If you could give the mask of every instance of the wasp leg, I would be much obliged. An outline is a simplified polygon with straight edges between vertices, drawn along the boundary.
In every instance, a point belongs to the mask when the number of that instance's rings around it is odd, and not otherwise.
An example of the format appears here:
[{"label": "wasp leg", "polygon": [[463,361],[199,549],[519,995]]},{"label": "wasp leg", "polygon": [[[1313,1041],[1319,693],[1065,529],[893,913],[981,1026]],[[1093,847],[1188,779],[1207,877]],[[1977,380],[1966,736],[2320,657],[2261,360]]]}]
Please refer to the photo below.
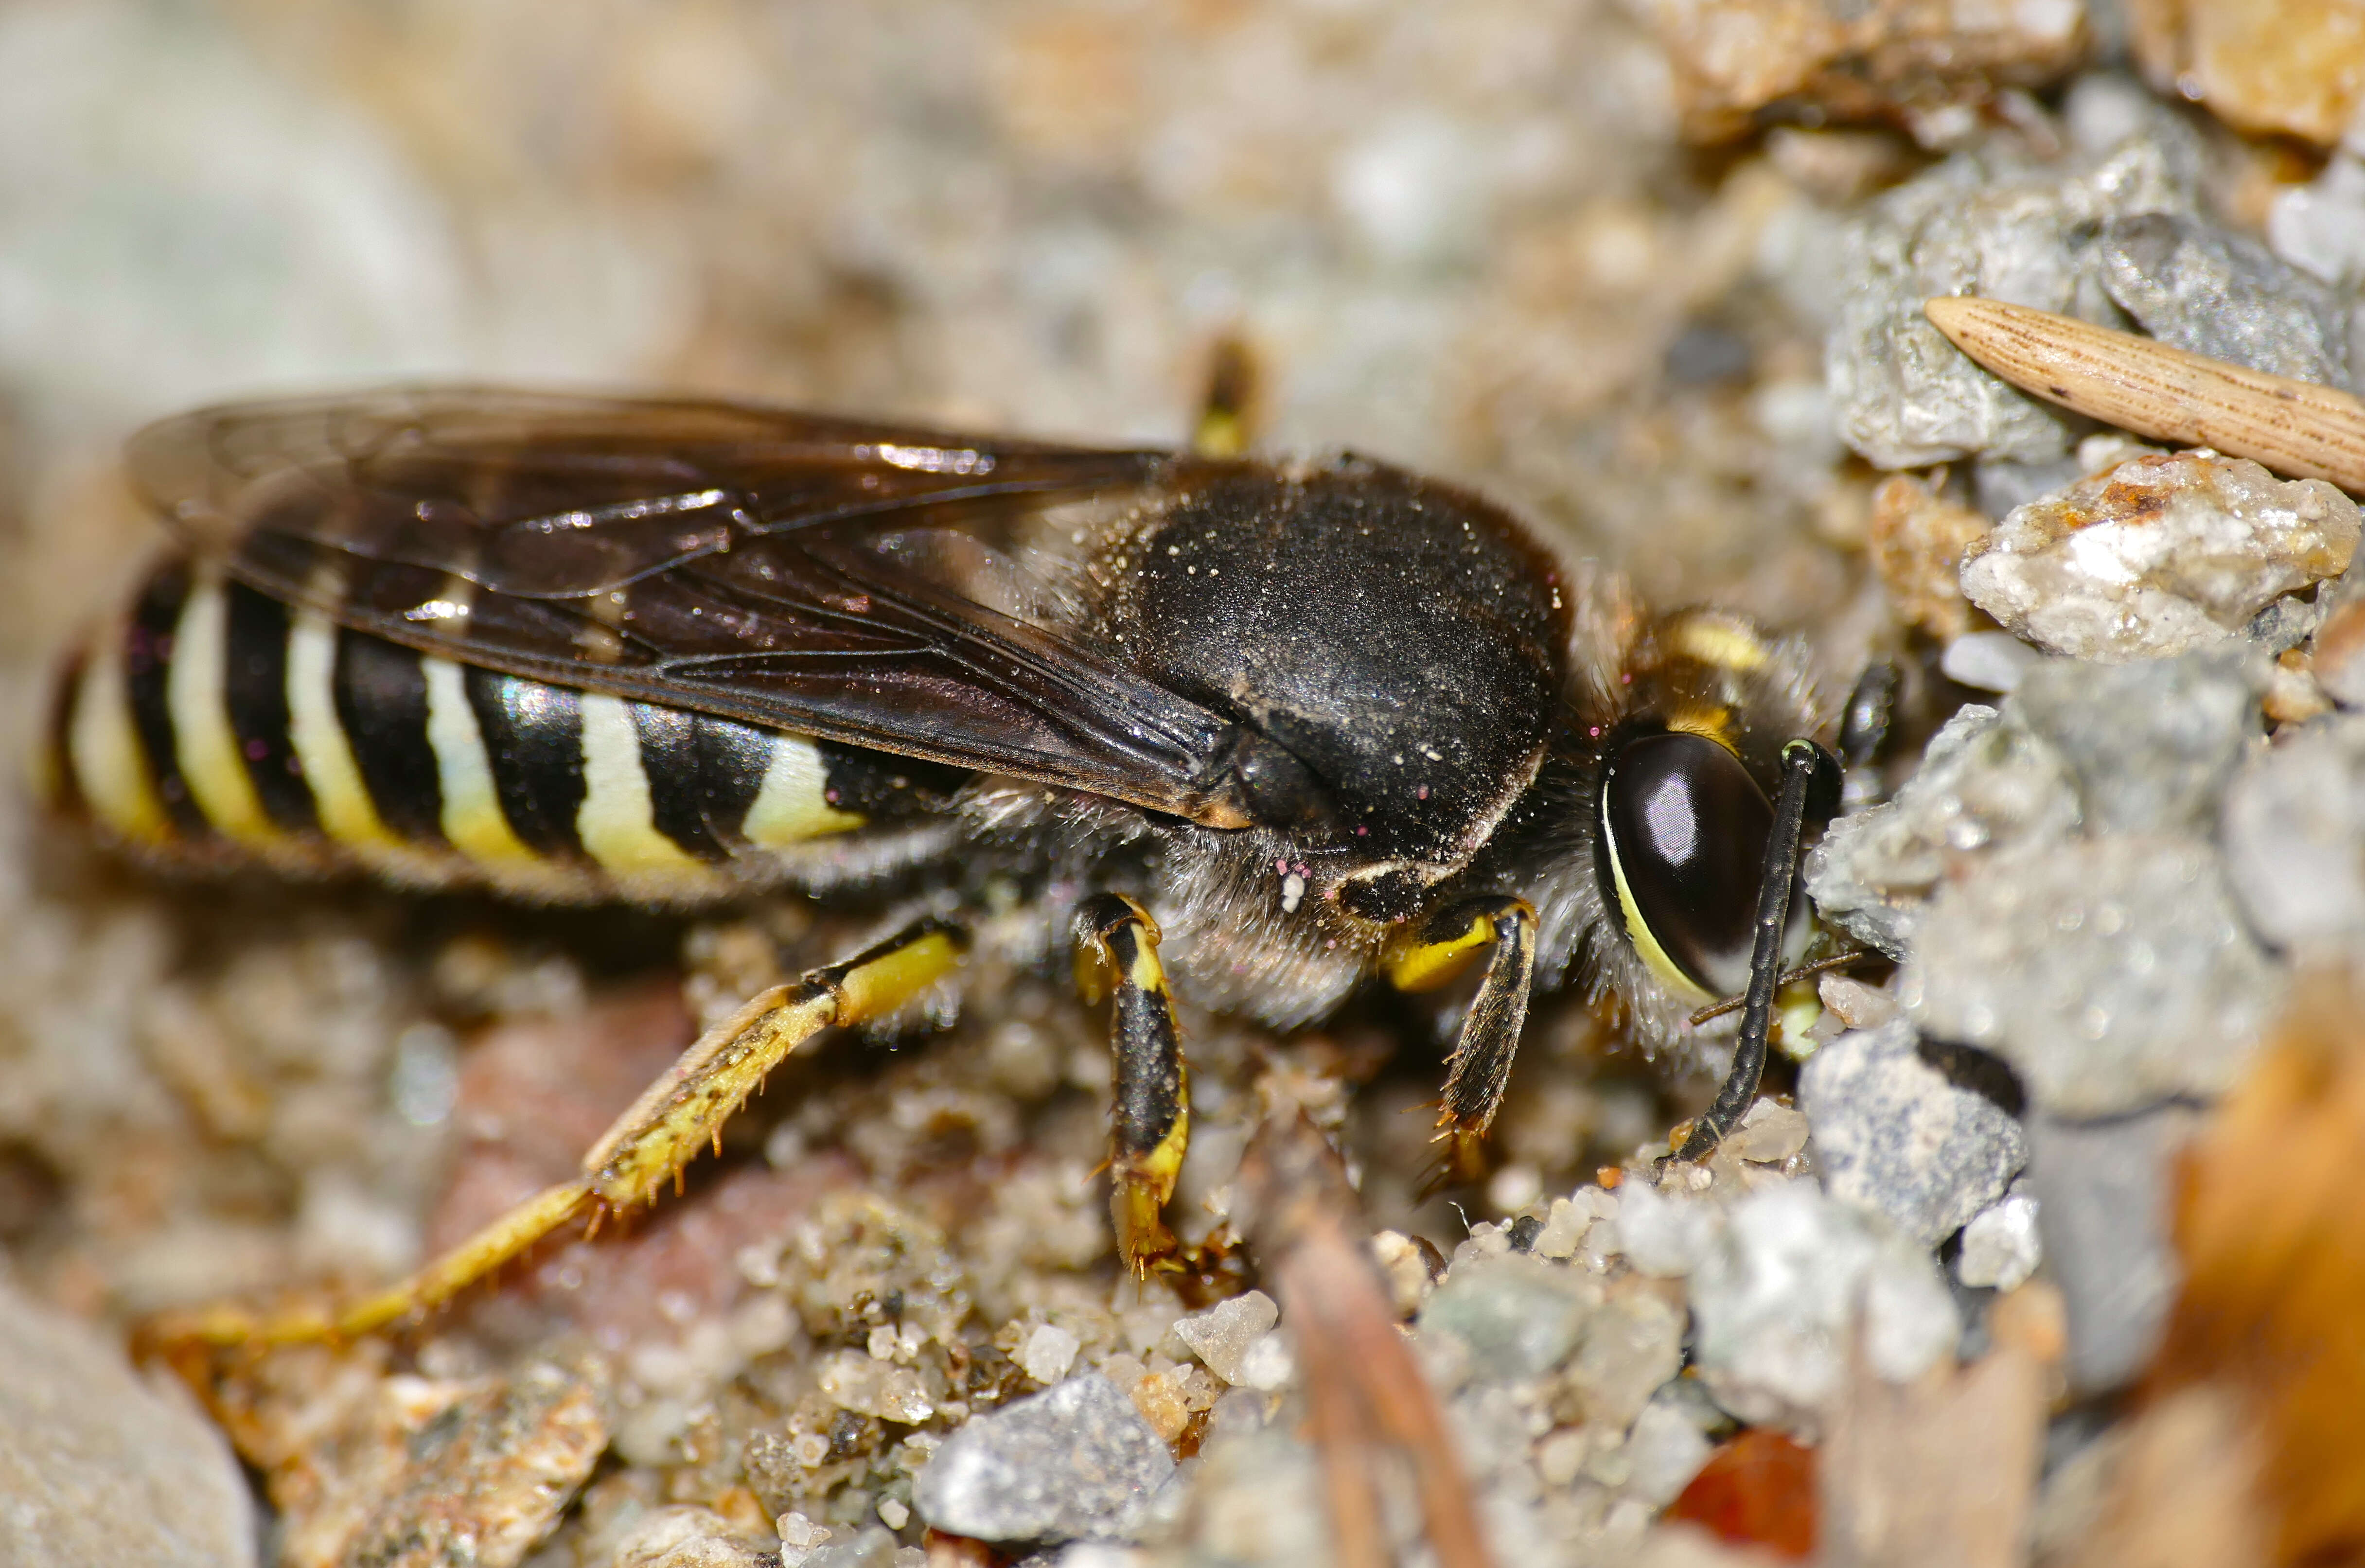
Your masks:
[{"label": "wasp leg", "polygon": [[402,1282],[342,1311],[260,1317],[233,1307],[157,1320],[141,1336],[151,1344],[255,1344],[360,1337],[435,1309],[570,1222],[652,1204],[783,1059],[825,1027],[880,1018],[897,1010],[958,965],[967,942],[958,929],[930,919],[860,953],[760,994],[694,1044],[611,1126],[584,1158],[581,1175],[522,1202]]},{"label": "wasp leg", "polygon": [[1076,913],[1079,972],[1088,1001],[1096,1002],[1104,988],[1115,991],[1112,1039],[1115,1082],[1112,1121],[1112,1212],[1122,1257],[1137,1274],[1182,1266],[1180,1245],[1160,1216],[1173,1192],[1190,1137],[1188,1080],[1171,995],[1157,950],[1160,935],[1156,923],[1138,905],[1119,894],[1102,894],[1087,900]]},{"label": "wasp leg", "polygon": [[1479,1170],[1478,1148],[1503,1099],[1527,1011],[1534,967],[1536,915],[1527,902],[1505,895],[1486,895],[1454,902],[1409,925],[1393,942],[1384,960],[1389,980],[1399,990],[1417,992],[1445,984],[1464,970],[1483,948],[1489,951],[1487,968],[1459,1033],[1442,1096],[1438,1137],[1447,1148],[1439,1178],[1471,1179]]}]

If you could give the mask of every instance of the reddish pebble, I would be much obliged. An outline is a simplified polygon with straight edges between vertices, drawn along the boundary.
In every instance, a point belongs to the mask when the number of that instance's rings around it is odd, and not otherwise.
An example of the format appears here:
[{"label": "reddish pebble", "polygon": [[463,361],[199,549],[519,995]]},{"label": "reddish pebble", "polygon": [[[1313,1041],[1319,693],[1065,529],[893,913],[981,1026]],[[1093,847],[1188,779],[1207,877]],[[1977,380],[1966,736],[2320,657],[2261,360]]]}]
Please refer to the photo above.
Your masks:
[{"label": "reddish pebble", "polygon": [[1817,1537],[1814,1451],[1769,1428],[1750,1428],[1719,1448],[1668,1510],[1666,1518],[1697,1523],[1730,1544],[1756,1546],[1799,1562],[1812,1555]]}]

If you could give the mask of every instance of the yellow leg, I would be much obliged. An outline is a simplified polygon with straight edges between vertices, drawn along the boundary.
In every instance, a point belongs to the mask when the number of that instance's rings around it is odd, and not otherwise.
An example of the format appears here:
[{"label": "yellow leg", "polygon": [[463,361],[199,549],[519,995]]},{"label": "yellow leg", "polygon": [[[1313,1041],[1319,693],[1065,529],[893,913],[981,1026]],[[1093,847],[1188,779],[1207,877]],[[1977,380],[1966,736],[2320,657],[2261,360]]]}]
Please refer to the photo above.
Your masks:
[{"label": "yellow leg", "polygon": [[1077,914],[1079,974],[1090,1000],[1107,988],[1115,993],[1112,1032],[1115,1082],[1112,1121],[1112,1213],[1122,1256],[1137,1274],[1187,1266],[1177,1240],[1162,1221],[1162,1209],[1172,1194],[1189,1143],[1189,1083],[1165,975],[1158,956],[1158,926],[1139,906],[1120,895],[1102,894],[1087,901]]},{"label": "yellow leg", "polygon": [[1536,916],[1524,900],[1488,894],[1457,902],[1406,926],[1384,958],[1385,971],[1394,986],[1409,992],[1434,989],[1452,980],[1483,952],[1488,956],[1487,969],[1463,1024],[1442,1094],[1437,1141],[1445,1146],[1441,1164],[1429,1184],[1474,1178],[1481,1169],[1480,1146],[1505,1093],[1525,1016],[1533,973]]},{"label": "yellow leg", "polygon": [[855,1024],[890,1014],[958,966],[966,944],[957,929],[925,921],[855,957],[761,994],[698,1041],[617,1120],[583,1159],[582,1173],[519,1204],[397,1286],[334,1313],[306,1311],[263,1316],[233,1306],[210,1308],[153,1320],[140,1334],[144,1344],[166,1350],[187,1345],[250,1345],[359,1337],[432,1311],[576,1219],[650,1204],[700,1150],[717,1140],[722,1127],[779,1063],[828,1025]]}]

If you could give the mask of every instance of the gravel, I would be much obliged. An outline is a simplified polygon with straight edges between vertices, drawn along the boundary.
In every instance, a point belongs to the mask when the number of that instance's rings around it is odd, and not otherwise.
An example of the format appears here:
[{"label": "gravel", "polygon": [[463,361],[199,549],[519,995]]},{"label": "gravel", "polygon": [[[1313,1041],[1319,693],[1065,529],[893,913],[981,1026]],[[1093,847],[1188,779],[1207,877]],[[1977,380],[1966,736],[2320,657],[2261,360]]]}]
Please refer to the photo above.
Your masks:
[{"label": "gravel", "polygon": [[1104,1376],[1073,1377],[1047,1393],[1014,1402],[968,1423],[946,1440],[913,1486],[913,1506],[936,1529],[991,1541],[1055,1541],[1081,1538],[1126,1539],[1138,1526],[1157,1492],[1174,1473],[1175,1463],[1165,1442],[1117,1385]]},{"label": "gravel", "polygon": [[1942,888],[1921,920],[1914,951],[1898,984],[1906,1014],[1924,1036],[1977,1047],[2003,1058],[2017,1073],[2033,1105],[2068,1115],[2106,1115],[2179,1095],[2213,1096],[2231,1086],[2280,998],[2281,975],[2239,916],[2215,851],[2202,840],[2132,836],[2012,849]]},{"label": "gravel", "polygon": [[2190,452],[2135,457],[2019,509],[1967,548],[1960,579],[1965,597],[2010,630],[2050,652],[2108,663],[2160,656],[2236,639],[2262,610],[2280,597],[2345,571],[2359,541],[2356,504],[2322,479],[2280,481],[2253,461]]},{"label": "gravel", "polygon": [[1916,1054],[1914,1027],[1902,1019],[1877,1031],[1850,1031],[1821,1046],[1801,1069],[1799,1092],[1812,1128],[1817,1164],[1828,1192],[1835,1198],[1882,1216],[1926,1247],[1942,1242],[2000,1196],[2025,1160],[2025,1143],[2016,1120],[1984,1095],[1956,1085]]}]

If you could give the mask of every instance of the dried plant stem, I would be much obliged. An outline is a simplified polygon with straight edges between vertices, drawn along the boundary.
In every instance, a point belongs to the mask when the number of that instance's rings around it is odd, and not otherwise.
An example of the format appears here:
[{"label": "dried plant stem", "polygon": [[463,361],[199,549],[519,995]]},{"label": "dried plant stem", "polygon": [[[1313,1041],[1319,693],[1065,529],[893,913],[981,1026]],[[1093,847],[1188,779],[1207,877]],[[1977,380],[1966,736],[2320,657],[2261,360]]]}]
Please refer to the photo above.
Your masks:
[{"label": "dried plant stem", "polygon": [[2064,316],[1981,297],[1946,297],[1925,301],[1925,314],[1956,346],[1984,367],[2034,396],[2146,437],[2248,457],[2286,476],[2325,478],[2351,492],[2365,493],[2365,402],[2327,386],[2261,373]]}]

